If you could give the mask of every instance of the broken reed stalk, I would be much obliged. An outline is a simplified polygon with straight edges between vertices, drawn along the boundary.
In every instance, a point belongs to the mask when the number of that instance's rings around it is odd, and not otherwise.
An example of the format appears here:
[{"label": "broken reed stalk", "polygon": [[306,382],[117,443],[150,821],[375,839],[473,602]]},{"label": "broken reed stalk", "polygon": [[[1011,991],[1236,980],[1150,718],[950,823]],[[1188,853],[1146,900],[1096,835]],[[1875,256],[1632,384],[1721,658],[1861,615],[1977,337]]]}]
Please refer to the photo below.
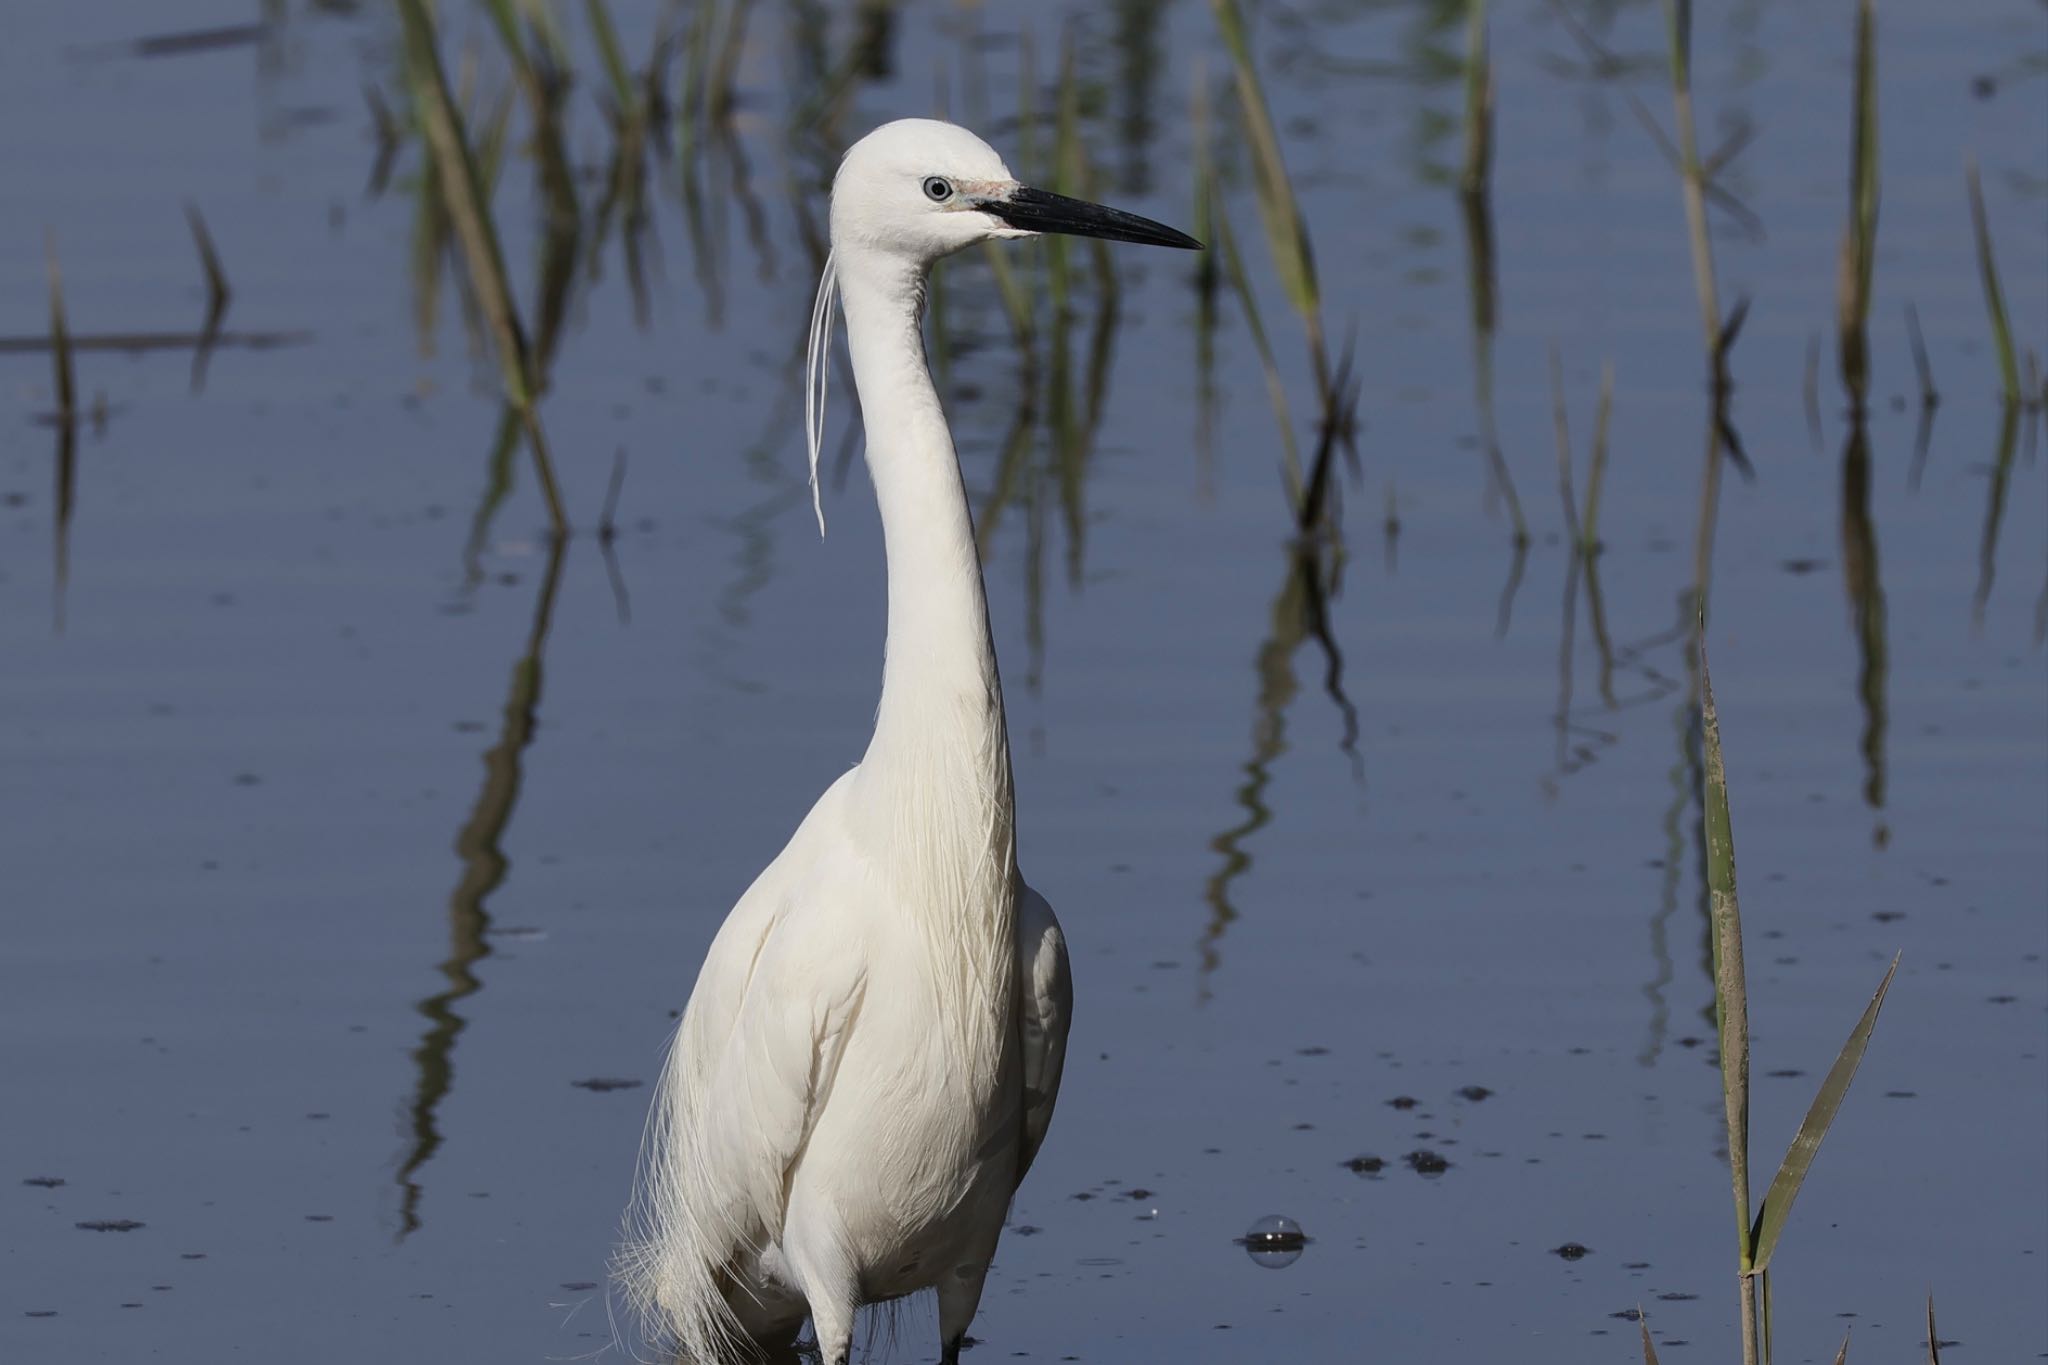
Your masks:
[{"label": "broken reed stalk", "polygon": [[1872,284],[1879,192],[1874,21],[1872,0],[1859,0],[1857,15],[1849,217],[1842,240],[1838,277],[1838,350],[1841,375],[1856,412],[1864,408],[1869,383],[1868,316]]},{"label": "broken reed stalk", "polygon": [[2016,356],[1995,262],[1992,242],[1983,200],[1977,164],[1974,155],[1966,161],[1966,180],[1981,281],[1989,314],[2000,372],[2003,401],[2010,407],[2023,401]]},{"label": "broken reed stalk", "polygon": [[473,293],[492,336],[506,395],[521,415],[549,514],[552,533],[558,539],[567,535],[569,527],[536,408],[537,386],[532,358],[509,283],[478,165],[470,147],[439,56],[435,30],[422,0],[397,0],[406,34],[410,76],[434,168],[434,178],[469,272]]}]

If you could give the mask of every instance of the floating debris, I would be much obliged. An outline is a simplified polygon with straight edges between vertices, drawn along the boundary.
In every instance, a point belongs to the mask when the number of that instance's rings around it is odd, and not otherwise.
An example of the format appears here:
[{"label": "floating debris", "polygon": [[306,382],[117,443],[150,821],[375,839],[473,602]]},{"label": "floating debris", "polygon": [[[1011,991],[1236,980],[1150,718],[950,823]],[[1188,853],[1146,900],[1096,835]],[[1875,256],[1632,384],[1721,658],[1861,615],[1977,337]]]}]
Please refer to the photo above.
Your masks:
[{"label": "floating debris", "polygon": [[613,1091],[637,1088],[644,1083],[639,1079],[595,1077],[571,1082],[573,1086],[597,1093],[608,1093]]},{"label": "floating debris", "polygon": [[1420,1149],[1406,1155],[1403,1159],[1414,1172],[1430,1177],[1440,1176],[1452,1165],[1447,1159],[1431,1150]]},{"label": "floating debris", "polygon": [[22,1181],[24,1185],[48,1189],[61,1187],[67,1183],[64,1178],[44,1176],[28,1177]]},{"label": "floating debris", "polygon": [[1297,1222],[1284,1215],[1266,1215],[1255,1222],[1244,1237],[1235,1240],[1245,1247],[1251,1260],[1262,1267],[1270,1269],[1285,1268],[1298,1260],[1310,1240]]},{"label": "floating debris", "polygon": [[1577,1261],[1590,1254],[1590,1248],[1575,1242],[1568,1242],[1552,1249],[1553,1254],[1567,1261]]},{"label": "floating debris", "polygon": [[1381,1157],[1370,1155],[1362,1155],[1347,1160],[1341,1164],[1347,1169],[1356,1174],[1369,1175],[1376,1175],[1383,1169],[1386,1163]]},{"label": "floating debris", "polygon": [[127,1232],[143,1228],[145,1224],[139,1221],[127,1219],[115,1220],[92,1220],[76,1222],[75,1227],[79,1229],[100,1232]]}]

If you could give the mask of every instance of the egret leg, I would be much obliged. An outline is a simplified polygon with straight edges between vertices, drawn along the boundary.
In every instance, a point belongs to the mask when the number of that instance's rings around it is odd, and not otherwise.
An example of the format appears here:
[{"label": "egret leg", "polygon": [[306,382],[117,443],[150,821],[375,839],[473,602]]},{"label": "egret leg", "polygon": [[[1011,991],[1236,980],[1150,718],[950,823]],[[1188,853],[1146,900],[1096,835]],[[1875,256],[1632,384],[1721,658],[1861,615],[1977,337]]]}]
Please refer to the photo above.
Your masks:
[{"label": "egret leg", "polygon": [[824,1365],[850,1365],[852,1332],[857,1304],[858,1278],[851,1264],[830,1233],[806,1217],[793,1204],[791,1218],[785,1229],[783,1248],[787,1264],[808,1304],[817,1346]]}]

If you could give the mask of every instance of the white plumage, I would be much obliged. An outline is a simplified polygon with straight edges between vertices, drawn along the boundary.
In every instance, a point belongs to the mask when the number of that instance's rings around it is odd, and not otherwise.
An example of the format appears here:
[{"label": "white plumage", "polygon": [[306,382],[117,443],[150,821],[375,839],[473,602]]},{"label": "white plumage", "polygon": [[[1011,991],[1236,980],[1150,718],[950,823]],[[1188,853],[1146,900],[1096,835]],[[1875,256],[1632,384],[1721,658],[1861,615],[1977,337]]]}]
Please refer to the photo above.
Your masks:
[{"label": "white plumage", "polygon": [[706,956],[655,1093],[617,1278],[656,1348],[690,1365],[723,1365],[787,1346],[808,1315],[827,1365],[845,1365],[856,1307],[936,1287],[944,1360],[957,1361],[1012,1196],[1044,1139],[1059,1087],[1072,1002],[1066,948],[1052,909],[1018,874],[1007,730],[971,521],[951,438],[923,356],[923,283],[934,260],[979,240],[1059,230],[1178,246],[1194,242],[1149,221],[1018,186],[992,148],[954,125],[910,119],[879,128],[849,150],[833,186],[830,259],[813,316],[807,425],[815,486],[835,281],[843,305],[887,553],[889,635],[875,734],[861,763],[834,783],[729,914]]}]

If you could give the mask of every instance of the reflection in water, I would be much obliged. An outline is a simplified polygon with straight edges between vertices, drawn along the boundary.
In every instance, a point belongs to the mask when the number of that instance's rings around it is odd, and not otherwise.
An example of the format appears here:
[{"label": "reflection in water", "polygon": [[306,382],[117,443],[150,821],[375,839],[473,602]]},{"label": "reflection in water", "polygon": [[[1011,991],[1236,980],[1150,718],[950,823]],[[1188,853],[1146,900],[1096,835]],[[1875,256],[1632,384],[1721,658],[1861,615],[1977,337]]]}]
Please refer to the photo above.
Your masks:
[{"label": "reflection in water", "polygon": [[[1480,419],[1480,441],[1487,468],[1486,494],[1489,507],[1495,495],[1502,499],[1508,510],[1512,527],[1511,557],[1498,608],[1496,633],[1504,637],[1511,622],[1513,603],[1525,569],[1529,535],[1520,500],[1500,446],[1494,400],[1494,342],[1497,325],[1497,282],[1489,183],[1483,173],[1465,177],[1458,194],[1465,240],[1471,317],[1475,400]],[[1491,77],[1487,81],[1483,116],[1491,118]],[[1483,47],[1467,60],[1486,61]]]},{"label": "reflection in water", "polygon": [[1575,549],[1569,559],[1565,581],[1559,651],[1559,696],[1552,723],[1556,733],[1555,778],[1561,780],[1598,759],[1598,750],[1594,746],[1608,747],[1620,742],[1618,733],[1572,720],[1574,644],[1576,607],[1582,575],[1586,578],[1594,606],[1596,638],[1600,641],[1603,704],[1610,711],[1616,708],[1612,692],[1612,661],[1599,611],[1594,560]]},{"label": "reflection in water", "polygon": [[1637,1058],[1640,1066],[1653,1066],[1660,1057],[1669,1028],[1670,1008],[1665,992],[1675,975],[1669,940],[1670,925],[1677,908],[1684,863],[1684,845],[1681,822],[1694,789],[1687,779],[1689,746],[1684,733],[1689,723],[1683,710],[1677,713],[1680,730],[1680,757],[1667,772],[1672,795],[1662,818],[1663,848],[1658,906],[1651,918],[1649,941],[1653,970],[1642,991],[1651,1008],[1643,1049]]},{"label": "reflection in water", "polygon": [[68,583],[69,533],[75,501],[77,426],[75,414],[67,410],[57,414],[54,424],[57,442],[54,467],[53,540],[53,584],[52,607],[54,632],[61,635],[65,627],[65,602]]},{"label": "reflection in water", "polygon": [[1336,586],[1334,554],[1315,541],[1302,541],[1290,553],[1287,575],[1272,608],[1269,633],[1254,657],[1259,684],[1254,718],[1252,755],[1241,769],[1245,779],[1233,794],[1245,817],[1213,838],[1210,846],[1223,860],[1204,888],[1210,916],[1198,945],[1200,953],[1198,999],[1208,1000],[1210,975],[1221,965],[1221,941],[1239,914],[1229,896],[1230,884],[1250,868],[1252,859],[1243,842],[1269,823],[1273,814],[1264,797],[1274,763],[1286,750],[1286,712],[1298,690],[1292,658],[1306,638],[1316,639],[1325,659],[1324,690],[1338,709],[1344,728],[1342,747],[1353,759],[1354,775],[1363,775],[1357,748],[1358,723],[1355,709],[1343,689],[1343,658],[1329,627],[1327,604]]},{"label": "reflection in water", "polygon": [[454,1007],[482,987],[475,967],[492,952],[485,938],[491,924],[485,901],[504,881],[511,865],[499,846],[521,791],[523,755],[533,737],[542,687],[542,655],[551,620],[563,559],[564,541],[550,540],[546,564],[524,650],[515,663],[497,742],[484,756],[485,778],[469,817],[456,835],[455,848],[465,869],[449,900],[450,952],[437,968],[448,985],[419,1003],[416,1010],[429,1024],[413,1054],[417,1080],[409,1109],[412,1144],[395,1177],[401,1191],[401,1239],[422,1225],[419,1210],[423,1190],[415,1177],[443,1144],[436,1113],[454,1084],[453,1050],[468,1021]]},{"label": "reflection in water", "polygon": [[2006,403],[2003,407],[1995,455],[1991,471],[1986,514],[1979,550],[1979,576],[1973,600],[1973,621],[1981,626],[1995,577],[1997,544],[2010,475],[2016,451],[2018,430],[2023,408],[2018,403]]},{"label": "reflection in water", "polygon": [[[1871,811],[1881,813],[1885,805],[1885,754],[1888,660],[1885,598],[1880,579],[1877,537],[1870,506],[1871,484],[1869,438],[1860,410],[1854,414],[1842,459],[1841,530],[1845,584],[1859,648],[1858,693],[1862,703],[1864,722],[1860,744],[1865,766],[1864,798]],[[1873,843],[1882,848],[1889,840],[1889,831],[1881,816],[1873,832]]]}]

